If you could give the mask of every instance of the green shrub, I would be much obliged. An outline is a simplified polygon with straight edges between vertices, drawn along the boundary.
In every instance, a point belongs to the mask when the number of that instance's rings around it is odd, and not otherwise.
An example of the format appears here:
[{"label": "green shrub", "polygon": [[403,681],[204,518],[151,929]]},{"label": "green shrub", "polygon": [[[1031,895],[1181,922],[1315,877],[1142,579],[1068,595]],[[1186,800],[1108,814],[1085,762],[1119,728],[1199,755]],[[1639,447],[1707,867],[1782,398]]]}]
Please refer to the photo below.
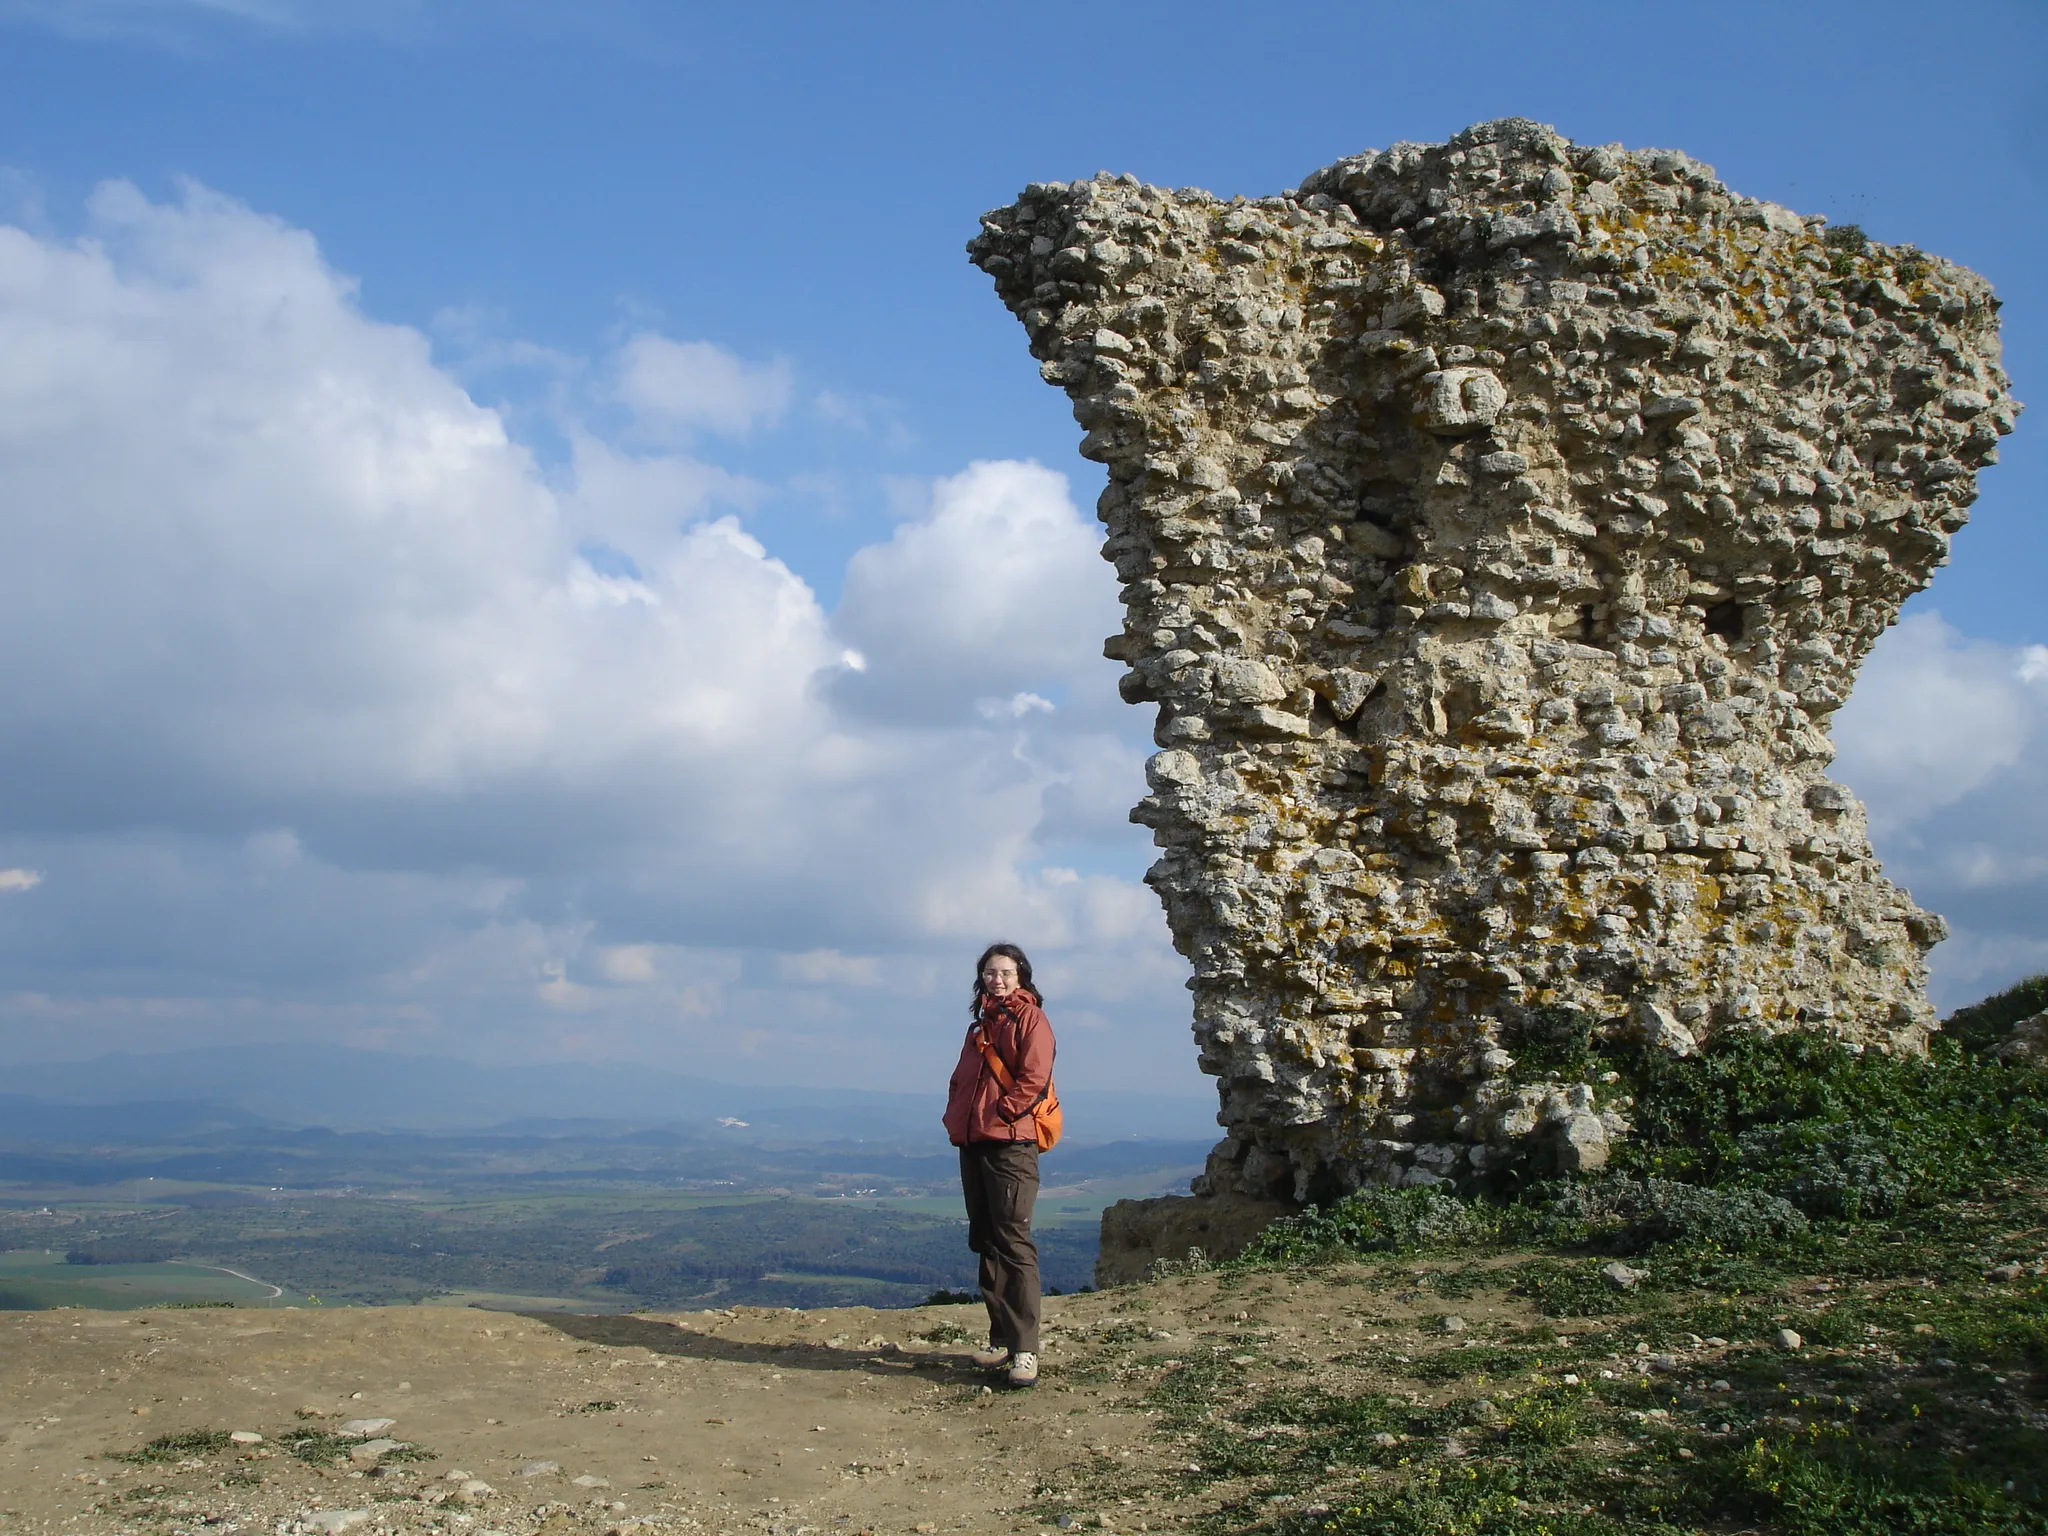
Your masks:
[{"label": "green shrub", "polygon": [[1506,1377],[1518,1375],[1528,1368],[1533,1357],[1528,1350],[1472,1346],[1462,1346],[1439,1351],[1407,1366],[1403,1373],[1418,1380],[1445,1381],[1471,1376]]},{"label": "green shrub", "polygon": [[1524,1016],[1505,1025],[1502,1043],[1515,1058],[1518,1077],[1554,1074],[1564,1079],[1581,1080],[1606,1067],[1598,1058],[1596,1023],[1589,1015],[1570,1008],[1547,1006],[1533,1008]]},{"label": "green shrub", "polygon": [[1868,237],[1861,227],[1852,222],[1828,228],[1823,236],[1831,272],[1838,277],[1846,277],[1854,274],[1857,258],[1865,254],[1869,244]]},{"label": "green shrub", "polygon": [[1777,1191],[1810,1216],[1850,1219],[1893,1217],[1903,1208],[1911,1185],[1877,1138],[1846,1124],[1809,1124],[1757,1127],[1738,1138],[1738,1148],[1757,1168],[1774,1170]]},{"label": "green shrub", "polygon": [[2044,1530],[2043,1512],[2011,1497],[1996,1485],[1970,1478],[1926,1455],[1902,1456],[1894,1449],[1848,1429],[1810,1431],[1803,1438],[1757,1439],[1740,1448],[1714,1479],[1713,1502],[1720,1511],[1768,1522],[1771,1529],[1793,1536],[2034,1536]]},{"label": "green shrub", "polygon": [[1773,1245],[1804,1233],[1807,1219],[1784,1198],[1760,1190],[1706,1188],[1658,1178],[1640,1179],[1619,1176],[1598,1181],[1568,1185],[1554,1199],[1554,1209],[1566,1223],[1582,1223],[1606,1248],[1632,1254],[1665,1243],[1694,1243],[1734,1252]]},{"label": "green shrub", "polygon": [[1440,1187],[1361,1191],[1325,1209],[1314,1207],[1273,1223],[1246,1251],[1239,1262],[1253,1265],[1316,1262],[1351,1255],[1410,1252],[1447,1245],[1510,1242],[1587,1243],[1617,1253],[1639,1253],[1659,1245],[1690,1244],[1737,1253],[1779,1244],[1805,1233],[1808,1221],[1792,1203],[1763,1189],[1708,1189],[1661,1178],[1635,1179],[1624,1175],[1539,1189],[1517,1204],[1502,1206],[1482,1200],[1464,1201]]},{"label": "green shrub", "polygon": [[[1927,1059],[1852,1051],[1838,1042],[1797,1030],[1777,1035],[1733,1037],[1687,1059],[1647,1053],[1630,1065],[1636,1134],[1617,1151],[1614,1171],[1704,1186],[1800,1190],[1819,1205],[1831,1200],[1873,1215],[1872,1202],[1940,1200],[2048,1163],[2048,1074],[2007,1067],[1941,1042]],[[1760,1160],[1759,1147],[1776,1150]]]},{"label": "green shrub", "polygon": [[1505,1402],[1501,1429],[1502,1437],[1507,1443],[1518,1447],[1565,1446],[1593,1432],[1596,1401],[1588,1387],[1553,1386]]},{"label": "green shrub", "polygon": [[1418,1423],[1416,1407],[1381,1393],[1346,1395],[1314,1387],[1273,1391],[1234,1415],[1237,1426],[1217,1426],[1220,1433],[1233,1434],[1277,1428],[1299,1431],[1298,1437],[1291,1437],[1296,1457],[1307,1465],[1384,1463],[1394,1448],[1379,1445],[1378,1436],[1436,1432],[1434,1424]]},{"label": "green shrub", "polygon": [[1512,1292],[1532,1299],[1542,1315],[1555,1318],[1597,1316],[1620,1310],[1624,1304],[1621,1293],[1600,1274],[1600,1266],[1594,1261],[1568,1261],[1545,1258],[1524,1263],[1510,1272]]},{"label": "green shrub", "polygon": [[275,1444],[299,1460],[315,1466],[345,1460],[350,1450],[362,1442],[358,1439],[319,1429],[300,1428],[287,1431],[276,1439]]},{"label": "green shrub", "polygon": [[1242,1261],[1258,1264],[1309,1262],[1347,1253],[1394,1252],[1447,1243],[1479,1240],[1491,1235],[1488,1221],[1473,1207],[1438,1187],[1364,1190],[1326,1208],[1312,1206],[1297,1215],[1276,1220],[1243,1252]]},{"label": "green shrub", "polygon": [[2018,1022],[2048,1009],[2048,973],[2027,978],[2004,991],[1953,1013],[1943,1023],[1943,1038],[1963,1052],[1981,1054],[1998,1045]]},{"label": "green shrub", "polygon": [[[1585,1016],[1554,1009],[1534,1011],[1510,1032],[1525,1061],[1576,1074],[1611,1065],[1624,1079],[1635,1127],[1604,1174],[1588,1181],[1526,1188],[1514,1198],[1460,1198],[1446,1186],[1367,1190],[1273,1223],[1237,1261],[1251,1266],[1313,1262],[1350,1255],[1400,1253],[1453,1244],[1588,1244],[1622,1254],[1669,1246],[1680,1265],[1723,1264],[1806,1240],[1808,1220],[1889,1220],[1997,1186],[2016,1175],[2048,1173],[2048,1073],[2012,1067],[1941,1040],[1925,1059],[1858,1050],[1806,1031],[1728,1036],[1687,1059],[1597,1037]],[[1587,1283],[1553,1277],[1545,1285],[1545,1310],[1600,1311]],[[2022,1016],[2048,982],[2039,978],[1978,1007]],[[1729,1292],[1756,1291],[1759,1278],[1745,1271],[1719,1277]],[[1894,1265],[1864,1256],[1870,1273]]]},{"label": "green shrub", "polygon": [[136,1450],[117,1454],[117,1459],[134,1464],[146,1464],[176,1461],[215,1454],[233,1448],[229,1432],[218,1430],[200,1430],[165,1434],[155,1438]]}]

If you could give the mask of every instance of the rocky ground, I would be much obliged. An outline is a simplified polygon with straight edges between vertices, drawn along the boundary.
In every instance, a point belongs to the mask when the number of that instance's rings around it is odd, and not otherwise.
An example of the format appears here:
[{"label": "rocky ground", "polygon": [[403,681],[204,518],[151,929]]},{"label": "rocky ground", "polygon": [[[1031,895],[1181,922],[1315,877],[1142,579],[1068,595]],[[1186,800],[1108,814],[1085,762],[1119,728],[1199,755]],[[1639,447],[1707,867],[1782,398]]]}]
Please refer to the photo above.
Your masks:
[{"label": "rocky ground", "polygon": [[0,1533],[238,1536],[697,1536],[1173,1530],[1212,1536],[1877,1536],[2048,1536],[2048,1078],[2028,1065],[2048,998],[2046,976],[1952,1016],[1929,1059],[1840,1051],[1799,1035],[1730,1042],[1682,1061],[1609,1055],[1642,1089],[1638,1134],[1603,1180],[1532,1188],[1519,1200],[1460,1199],[1440,1188],[1371,1191],[1273,1223],[1236,1262],[1155,1265],[1146,1281],[1048,1302],[1044,1381],[1034,1393],[997,1392],[966,1356],[982,1325],[974,1306],[584,1316],[427,1307],[0,1311]]},{"label": "rocky ground", "polygon": [[[978,1307],[792,1312],[750,1308],[667,1317],[528,1316],[421,1308],[273,1311],[41,1312],[6,1317],[0,1386],[13,1421],[0,1445],[1,1529],[167,1533],[293,1531],[563,1532],[653,1526],[689,1531],[1035,1531],[1075,1525],[1133,1531],[1173,1529],[1217,1505],[1217,1486],[1173,1482],[1182,1455],[1149,1394],[1185,1360],[1221,1366],[1243,1393],[1309,1376],[1334,1388],[1357,1389],[1384,1372],[1357,1353],[1445,1342],[1437,1304],[1371,1296],[1375,1327],[1361,1322],[1356,1274],[1333,1270],[1248,1296],[1243,1282],[1204,1275],[1048,1301],[1045,1380],[1034,1393],[990,1392],[964,1352]],[[1472,1338],[1533,1323],[1528,1304],[1475,1298],[1462,1306]],[[386,1418],[365,1440],[342,1433]],[[1457,1383],[1419,1399],[1464,1395]]]},{"label": "rocky ground", "polygon": [[1904,1454],[1990,1453],[2023,1468],[2044,1444],[2039,1372],[1989,1338],[2040,1314],[2044,1264],[2028,1261],[1979,1280],[1793,1278],[1744,1298],[1645,1266],[1616,1279],[1597,1262],[1494,1251],[1304,1268],[1200,1272],[1049,1302],[1044,1382],[1032,1393],[993,1392],[965,1356],[979,1308],[705,1311],[672,1316],[547,1316],[430,1308],[18,1313],[0,1319],[0,1392],[10,1422],[0,1443],[0,1530],[145,1535],[437,1532],[448,1536],[852,1532],[1660,1530],[1689,1479],[1733,1477],[1772,1444],[1874,1434]]}]

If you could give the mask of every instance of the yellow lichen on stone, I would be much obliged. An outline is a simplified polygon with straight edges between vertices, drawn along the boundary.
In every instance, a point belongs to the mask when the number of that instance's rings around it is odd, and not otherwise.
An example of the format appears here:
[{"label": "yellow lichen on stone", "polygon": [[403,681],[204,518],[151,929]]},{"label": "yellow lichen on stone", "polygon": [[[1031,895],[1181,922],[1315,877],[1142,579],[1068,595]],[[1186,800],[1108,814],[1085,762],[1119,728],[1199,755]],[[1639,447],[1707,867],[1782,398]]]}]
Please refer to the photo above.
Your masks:
[{"label": "yellow lichen on stone", "polygon": [[1600,1084],[1520,1085],[1502,1041],[1544,1007],[1679,1046],[1723,1029],[1809,1027],[1882,1049],[1917,1049],[1930,1023],[1922,957],[1942,929],[1878,872],[1854,797],[1825,779],[1826,726],[1872,641],[1942,556],[2014,406],[1997,365],[1995,306],[1981,279],[1908,248],[1890,251],[1732,193],[1685,155],[1575,146],[1536,124],[1509,122],[1337,162],[1283,197],[1226,203],[1115,179],[1039,186],[988,218],[971,251],[1027,328],[1046,377],[1069,390],[1089,455],[1110,471],[1100,508],[1125,592],[1125,697],[1160,706],[1150,794],[1137,811],[1163,850],[1149,875],[1194,972],[1196,1038],[1230,1129],[1205,1186],[1303,1200],[1369,1182],[1481,1177],[1528,1156],[1591,1167],[1627,1120]]}]

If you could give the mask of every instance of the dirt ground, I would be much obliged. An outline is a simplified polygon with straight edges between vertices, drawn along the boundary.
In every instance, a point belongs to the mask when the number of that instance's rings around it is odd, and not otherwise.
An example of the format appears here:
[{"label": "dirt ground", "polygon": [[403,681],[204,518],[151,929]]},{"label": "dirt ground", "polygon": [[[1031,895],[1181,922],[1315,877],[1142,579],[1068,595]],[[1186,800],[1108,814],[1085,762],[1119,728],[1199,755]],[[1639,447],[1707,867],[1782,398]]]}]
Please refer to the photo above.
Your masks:
[{"label": "dirt ground", "polygon": [[[462,1536],[628,1531],[819,1533],[1180,1529],[1197,1511],[1172,1492],[1172,1451],[1141,1399],[1173,1354],[1225,1361],[1253,1392],[1264,1381],[1353,1374],[1337,1361],[1366,1341],[1437,1332],[1444,1324],[1349,1275],[1245,1287],[1200,1275],[1048,1301],[1043,1382],[1034,1392],[993,1391],[965,1354],[985,1323],[979,1307],[796,1312],[753,1308],[663,1316],[541,1316],[443,1308],[0,1313],[0,1530],[195,1536],[205,1533],[439,1532]],[[402,1443],[364,1470],[330,1440],[331,1463],[307,1463],[288,1438],[365,1419],[392,1419],[380,1438]],[[216,1441],[139,1462],[124,1459],[158,1437],[210,1432]],[[1525,1323],[1476,1298],[1466,1307],[1474,1333]],[[261,1444],[218,1444],[234,1430],[265,1436]]]}]

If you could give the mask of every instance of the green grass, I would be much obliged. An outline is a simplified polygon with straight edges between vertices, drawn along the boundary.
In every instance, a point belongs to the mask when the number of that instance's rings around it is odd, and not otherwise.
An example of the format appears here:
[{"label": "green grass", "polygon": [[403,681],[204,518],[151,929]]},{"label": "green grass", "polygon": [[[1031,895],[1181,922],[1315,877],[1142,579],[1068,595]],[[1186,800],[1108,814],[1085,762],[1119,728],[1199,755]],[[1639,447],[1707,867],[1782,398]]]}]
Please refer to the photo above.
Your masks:
[{"label": "green grass", "polygon": [[[1275,1530],[1293,1536],[1455,1536],[1556,1533],[1759,1531],[1804,1536],[1834,1533],[2037,1533],[2048,1530],[2043,1434],[2002,1411],[1972,1405],[1982,1391],[2000,1395],[1987,1366],[1924,1373],[1865,1367],[1812,1350],[1708,1367],[1730,1387],[1705,1391],[1704,1370],[1667,1378],[1640,1374],[1570,1386],[1551,1381],[1499,1383],[1432,1405],[1377,1391],[1349,1395],[1316,1388],[1269,1390],[1246,1399],[1236,1373],[1201,1362],[1169,1373],[1146,1401],[1187,1462],[1174,1477],[1175,1491],[1232,1490],[1198,1528],[1215,1531]],[[1266,1518],[1274,1497],[1318,1498],[1314,1510]],[[2026,1342],[2006,1339],[1992,1347],[2024,1354]],[[1895,1401],[1884,1388],[1909,1386]]]},{"label": "green grass", "polygon": [[155,1438],[135,1450],[115,1454],[115,1459],[138,1465],[163,1464],[218,1454],[233,1448],[229,1432],[217,1429],[164,1434]]},{"label": "green grass", "polygon": [[40,1310],[65,1306],[110,1310],[172,1305],[260,1305],[268,1303],[270,1287],[192,1265],[173,1263],[72,1265],[65,1263],[63,1253],[34,1249],[0,1253],[0,1310]]},{"label": "green grass", "polygon": [[[1201,1359],[1167,1372],[1146,1400],[1179,1465],[1171,1491],[1214,1500],[1193,1529],[1301,1536],[1683,1536],[1742,1531],[1792,1536],[2048,1536],[2048,1275],[2048,1091],[2048,1072],[1997,1063],[1988,1053],[2012,1022],[2048,1004],[2048,981],[2038,978],[1963,1015],[1925,1060],[1856,1053],[1806,1035],[1729,1040],[1691,1059],[1647,1058],[1563,1016],[1536,1020],[1522,1049],[1564,1070],[1617,1070],[1635,1095],[1637,1132],[1604,1176],[1580,1182],[1366,1192],[1278,1224],[1216,1278],[1224,1291],[1250,1295],[1263,1276],[1315,1273],[1419,1298],[1492,1292],[1520,1298],[1573,1336],[1566,1348],[1541,1327],[1467,1346],[1379,1345],[1334,1358],[1349,1368],[1428,1385],[1430,1394],[1270,1386],[1248,1393],[1240,1372]],[[1601,1273],[1619,1253],[1638,1274],[1626,1289]],[[1784,1327],[1802,1335],[1797,1351],[1770,1343]],[[2015,1261],[2020,1278],[1991,1278],[1993,1268]]]},{"label": "green grass", "polygon": [[[274,1437],[273,1443],[297,1459],[310,1465],[325,1466],[346,1462],[351,1449],[363,1443],[361,1439],[315,1428],[300,1427],[286,1430]],[[430,1461],[436,1459],[434,1453],[414,1445],[402,1445],[382,1454],[380,1461],[385,1463]]]},{"label": "green grass", "polygon": [[1496,1378],[1521,1374],[1540,1356],[1532,1350],[1475,1346],[1444,1349],[1412,1363],[1404,1373],[1416,1379],[1428,1381],[1448,1381],[1471,1377],[1487,1377]]}]

